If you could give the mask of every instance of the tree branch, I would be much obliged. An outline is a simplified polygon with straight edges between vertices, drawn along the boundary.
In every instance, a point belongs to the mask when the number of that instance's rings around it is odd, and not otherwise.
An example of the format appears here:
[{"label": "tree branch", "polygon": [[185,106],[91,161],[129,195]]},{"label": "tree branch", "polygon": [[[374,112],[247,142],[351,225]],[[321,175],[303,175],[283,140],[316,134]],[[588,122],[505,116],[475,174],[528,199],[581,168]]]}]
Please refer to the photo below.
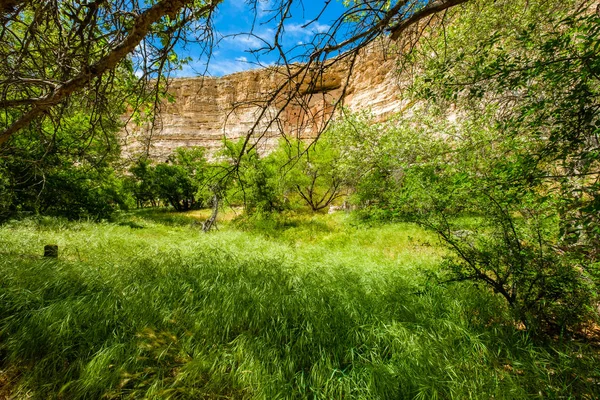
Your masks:
[{"label": "tree branch", "polygon": [[470,0],[435,0],[416,12],[409,17],[401,21],[396,25],[390,28],[392,40],[397,40],[404,31],[410,26],[431,15],[468,1]]},{"label": "tree branch", "polygon": [[15,10],[22,2],[23,4],[25,0],[0,0],[0,19],[1,19],[7,14],[15,11]]},{"label": "tree branch", "polygon": [[[186,5],[193,3],[193,0],[162,0],[136,17],[128,36],[108,54],[75,77],[60,86],[50,94],[34,102],[31,110],[23,115],[3,132],[0,135],[0,146],[4,143],[15,133],[29,125],[31,121],[68,97],[73,93],[85,87],[94,79],[100,77],[106,72],[115,68],[143,39],[149,33],[151,26],[165,16],[174,16]],[[204,8],[206,12],[217,5],[209,2]]]}]

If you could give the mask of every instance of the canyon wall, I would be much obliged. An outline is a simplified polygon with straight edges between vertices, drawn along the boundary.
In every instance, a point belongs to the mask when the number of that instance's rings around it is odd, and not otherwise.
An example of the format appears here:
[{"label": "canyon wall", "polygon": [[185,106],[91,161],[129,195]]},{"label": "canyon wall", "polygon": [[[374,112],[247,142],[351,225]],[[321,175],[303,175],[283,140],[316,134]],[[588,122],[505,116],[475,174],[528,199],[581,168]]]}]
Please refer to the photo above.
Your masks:
[{"label": "canyon wall", "polygon": [[341,105],[353,111],[368,110],[377,118],[383,119],[402,107],[397,80],[397,62],[386,44],[379,43],[362,50],[354,61],[344,60],[334,63],[314,76],[308,70],[290,80],[290,70],[277,67],[246,71],[218,78],[206,77],[174,79],[170,84],[169,91],[175,101],[162,103],[158,123],[152,131],[148,126],[139,127],[130,123],[122,136],[124,154],[129,157],[146,150],[153,159],[164,160],[175,148],[184,146],[204,146],[212,156],[223,145],[223,138],[234,140],[247,136],[251,132],[250,146],[256,146],[260,152],[267,152],[274,147],[282,134],[302,138],[315,137],[336,110],[341,110]]}]

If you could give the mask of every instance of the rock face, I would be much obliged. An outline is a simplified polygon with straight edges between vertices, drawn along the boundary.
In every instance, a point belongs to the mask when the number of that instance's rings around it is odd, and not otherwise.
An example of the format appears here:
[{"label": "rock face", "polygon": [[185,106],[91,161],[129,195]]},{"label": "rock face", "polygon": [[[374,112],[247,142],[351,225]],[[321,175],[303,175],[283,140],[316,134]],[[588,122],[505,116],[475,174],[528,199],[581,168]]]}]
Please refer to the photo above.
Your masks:
[{"label": "rock face", "polygon": [[[127,133],[123,135],[123,147],[125,155],[134,155],[142,151],[148,151],[151,157],[158,160],[165,159],[176,147],[203,146],[212,154],[222,147],[224,138],[234,140],[249,136],[248,146],[255,146],[261,152],[267,152],[275,146],[282,134],[293,137],[308,138],[315,137],[342,106],[354,111],[369,110],[377,118],[384,119],[387,115],[401,109],[403,102],[399,99],[396,58],[391,56],[386,45],[379,43],[360,52],[354,62],[343,60],[334,63],[321,72],[313,74],[296,66],[291,66],[291,71],[278,67],[247,71],[218,78],[206,77],[175,79],[170,83],[169,92],[175,101],[162,104],[157,126],[151,131],[148,126],[128,126]],[[150,147],[144,146],[151,134]]]}]

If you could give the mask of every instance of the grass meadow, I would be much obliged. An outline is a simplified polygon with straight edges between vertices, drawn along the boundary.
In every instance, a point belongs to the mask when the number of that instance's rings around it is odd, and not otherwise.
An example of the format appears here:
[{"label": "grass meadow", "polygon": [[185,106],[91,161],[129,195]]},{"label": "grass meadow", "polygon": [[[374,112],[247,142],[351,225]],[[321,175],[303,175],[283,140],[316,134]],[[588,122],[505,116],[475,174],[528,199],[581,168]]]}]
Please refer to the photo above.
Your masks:
[{"label": "grass meadow", "polygon": [[[203,213],[177,214],[145,210],[122,215],[112,222],[72,222],[51,218],[29,218],[0,225],[0,399],[444,399],[592,399],[600,397],[600,365],[597,346],[559,337],[545,343],[533,339],[513,323],[500,297],[471,283],[436,284],[434,278],[446,251],[434,235],[413,224],[364,225],[345,213],[329,215],[289,215],[241,222],[229,211],[218,230],[204,235],[198,223]],[[58,244],[59,259],[42,258],[44,244]]]}]

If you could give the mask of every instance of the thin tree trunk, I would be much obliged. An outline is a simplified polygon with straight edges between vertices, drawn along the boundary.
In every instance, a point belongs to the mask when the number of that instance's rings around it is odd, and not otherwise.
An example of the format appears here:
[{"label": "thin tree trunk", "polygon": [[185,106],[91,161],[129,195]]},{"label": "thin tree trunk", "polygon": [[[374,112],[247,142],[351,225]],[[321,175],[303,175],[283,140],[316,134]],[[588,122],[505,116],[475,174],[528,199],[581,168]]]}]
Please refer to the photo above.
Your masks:
[{"label": "thin tree trunk", "polygon": [[217,220],[219,205],[219,196],[215,193],[214,197],[213,198],[213,208],[211,216],[203,223],[202,228],[205,233],[208,232],[214,227],[217,229],[216,220]]}]

